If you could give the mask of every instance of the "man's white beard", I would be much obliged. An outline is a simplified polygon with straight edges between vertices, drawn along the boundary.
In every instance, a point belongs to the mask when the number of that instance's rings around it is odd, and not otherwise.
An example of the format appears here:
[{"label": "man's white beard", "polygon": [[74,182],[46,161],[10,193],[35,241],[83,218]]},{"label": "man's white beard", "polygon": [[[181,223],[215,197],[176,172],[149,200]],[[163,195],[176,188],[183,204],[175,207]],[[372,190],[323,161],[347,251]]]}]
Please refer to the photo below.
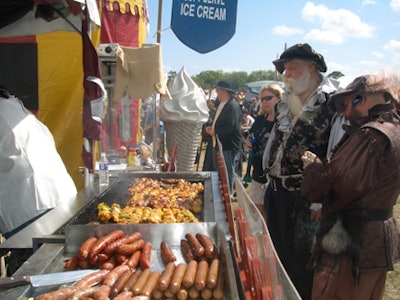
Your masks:
[{"label": "man's white beard", "polygon": [[286,78],[285,81],[286,88],[289,92],[288,99],[288,105],[292,115],[297,117],[301,114],[304,105],[300,99],[300,95],[304,93],[311,85],[311,76],[309,70],[304,70],[302,75],[298,78]]},{"label": "man's white beard", "polygon": [[296,117],[300,115],[303,109],[303,105],[304,106],[299,97],[299,96],[293,93],[289,93],[287,102],[290,110],[293,116]]}]

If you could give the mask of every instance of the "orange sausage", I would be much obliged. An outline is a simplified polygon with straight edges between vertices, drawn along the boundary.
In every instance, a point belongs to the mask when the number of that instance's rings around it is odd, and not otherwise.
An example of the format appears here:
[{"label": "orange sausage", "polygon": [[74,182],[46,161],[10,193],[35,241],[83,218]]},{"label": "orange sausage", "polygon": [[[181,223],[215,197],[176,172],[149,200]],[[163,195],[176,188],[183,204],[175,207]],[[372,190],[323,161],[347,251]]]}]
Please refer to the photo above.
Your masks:
[{"label": "orange sausage", "polygon": [[70,287],[58,290],[43,294],[37,296],[35,299],[39,300],[58,299],[68,299],[72,294],[78,290],[78,287],[73,286],[71,287]]},{"label": "orange sausage", "polygon": [[97,289],[96,290],[94,294],[94,300],[104,300],[109,299],[109,295],[111,290],[111,287],[106,285],[102,285]]},{"label": "orange sausage", "polygon": [[126,265],[119,265],[110,271],[105,277],[103,283],[103,285],[106,285],[112,288],[118,279],[125,271],[129,270],[129,267]]},{"label": "orange sausage", "polygon": [[207,276],[206,287],[211,290],[215,288],[217,284],[218,278],[219,269],[220,263],[218,259],[214,259],[210,264]]},{"label": "orange sausage", "polygon": [[201,291],[201,298],[204,300],[208,300],[212,298],[213,292],[213,291],[207,288],[205,288],[205,289]]},{"label": "orange sausage", "polygon": [[223,298],[224,294],[224,280],[223,273],[219,271],[217,284],[213,292],[213,298],[217,300],[221,300]]},{"label": "orange sausage", "polygon": [[197,233],[196,236],[200,243],[204,248],[204,253],[206,257],[210,259],[217,258],[218,255],[216,246],[209,236],[208,236],[205,234],[201,233]]},{"label": "orange sausage", "polygon": [[167,264],[164,269],[160,276],[158,283],[158,288],[160,291],[164,291],[169,287],[174,271],[176,266],[175,265],[173,262],[171,262]]},{"label": "orange sausage", "polygon": [[122,290],[125,291],[131,291],[133,287],[133,286],[137,281],[142,272],[141,270],[136,270],[131,276],[126,283]]},{"label": "orange sausage", "polygon": [[163,241],[162,241],[160,245],[161,255],[164,262],[166,264],[170,262],[174,262],[176,261],[176,257],[167,242]]},{"label": "orange sausage", "polygon": [[85,260],[87,259],[92,248],[97,240],[97,238],[95,237],[90,237],[87,239],[82,243],[80,248],[78,252],[78,256],[81,260]]},{"label": "orange sausage", "polygon": [[135,269],[139,264],[139,260],[141,255],[141,251],[139,250],[137,251],[135,251],[128,260],[126,264],[132,269]]},{"label": "orange sausage", "polygon": [[198,299],[200,297],[200,293],[194,286],[192,287],[188,290],[188,294],[191,300],[192,299]]},{"label": "orange sausage", "polygon": [[133,286],[132,289],[133,295],[140,295],[140,294],[142,290],[149,278],[151,274],[151,272],[149,268],[144,270],[143,270],[141,274],[136,282]]},{"label": "orange sausage", "polygon": [[116,249],[116,253],[118,254],[125,255],[131,255],[135,252],[142,249],[145,243],[143,243],[145,242],[141,239],[129,244],[122,244]]},{"label": "orange sausage", "polygon": [[74,270],[78,268],[79,264],[79,260],[78,256],[74,256],[69,259],[65,261],[65,263],[64,268],[67,269],[74,269]]},{"label": "orange sausage", "polygon": [[188,264],[185,274],[182,281],[182,285],[187,289],[191,288],[192,287],[194,283],[198,265],[198,262],[195,260],[191,260]]},{"label": "orange sausage", "polygon": [[112,254],[120,245],[125,244],[130,244],[141,239],[142,237],[141,233],[140,232],[136,232],[129,235],[126,235],[115,241],[106,247],[103,252],[104,253],[108,255]]},{"label": "orange sausage", "polygon": [[188,297],[188,291],[186,289],[182,289],[182,287],[177,293],[176,295],[178,300],[186,300]]},{"label": "orange sausage", "polygon": [[96,264],[97,260],[97,255],[103,250],[110,244],[116,240],[124,236],[126,234],[121,230],[115,230],[97,239],[90,251],[89,256],[90,261],[93,265]]},{"label": "orange sausage", "polygon": [[112,288],[110,295],[111,299],[112,298],[116,296],[120,293],[127,282],[130,278],[132,274],[132,272],[128,269],[122,273],[116,281]]},{"label": "orange sausage", "polygon": [[202,257],[204,254],[205,250],[204,248],[194,234],[188,233],[185,236],[186,239],[191,247],[191,248],[193,252],[196,257]]},{"label": "orange sausage", "polygon": [[176,266],[168,289],[171,293],[175,294],[178,292],[181,287],[182,281],[186,271],[187,266],[183,263],[181,263]]},{"label": "orange sausage", "polygon": [[195,281],[195,286],[198,291],[202,291],[206,287],[206,283],[208,271],[209,266],[207,261],[203,260],[198,263],[198,265]]},{"label": "orange sausage", "polygon": [[141,291],[141,295],[143,295],[149,297],[151,296],[152,292],[155,288],[159,279],[160,275],[160,273],[156,271],[152,272],[151,273],[151,274]]},{"label": "orange sausage", "polygon": [[94,286],[102,282],[109,271],[107,270],[100,270],[93,273],[87,275],[81,279],[76,283],[76,286],[80,288],[84,288]]},{"label": "orange sausage", "polygon": [[150,261],[151,257],[152,243],[148,242],[145,242],[143,246],[141,252],[141,254],[139,262],[141,268],[143,269],[150,268]]},{"label": "orange sausage", "polygon": [[194,255],[190,246],[187,240],[181,240],[181,251],[185,260],[187,263],[194,259]]}]

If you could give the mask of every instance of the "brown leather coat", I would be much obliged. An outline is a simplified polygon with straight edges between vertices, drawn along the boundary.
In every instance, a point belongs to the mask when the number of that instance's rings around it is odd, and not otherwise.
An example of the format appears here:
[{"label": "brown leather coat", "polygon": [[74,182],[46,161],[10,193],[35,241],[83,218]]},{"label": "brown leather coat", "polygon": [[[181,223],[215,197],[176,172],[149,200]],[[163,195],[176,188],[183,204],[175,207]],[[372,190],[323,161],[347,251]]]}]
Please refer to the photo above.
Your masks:
[{"label": "brown leather coat", "polygon": [[[400,239],[398,227],[395,218],[389,215],[400,194],[400,118],[392,104],[386,104],[373,107],[368,117],[358,120],[346,129],[346,133],[329,163],[323,164],[313,163],[303,172],[304,178],[301,190],[302,196],[311,202],[324,203],[325,210],[339,214],[343,211],[362,211],[367,213],[367,220],[362,226],[355,239],[360,241],[360,248],[357,254],[357,262],[360,272],[392,270],[394,263],[400,259]],[[321,264],[332,267],[335,262],[335,257],[327,255],[325,250]],[[325,214],[321,221],[321,228],[332,220],[327,220],[329,214]]]}]

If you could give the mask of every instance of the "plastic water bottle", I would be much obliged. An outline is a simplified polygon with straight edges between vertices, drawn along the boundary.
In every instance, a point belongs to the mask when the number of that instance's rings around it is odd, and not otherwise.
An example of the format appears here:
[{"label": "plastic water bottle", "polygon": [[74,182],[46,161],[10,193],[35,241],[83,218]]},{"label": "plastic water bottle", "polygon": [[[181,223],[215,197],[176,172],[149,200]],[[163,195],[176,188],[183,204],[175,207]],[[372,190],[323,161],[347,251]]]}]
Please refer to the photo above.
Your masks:
[{"label": "plastic water bottle", "polygon": [[108,187],[109,185],[109,177],[108,162],[105,152],[101,153],[101,156],[99,164],[99,183],[100,187]]}]

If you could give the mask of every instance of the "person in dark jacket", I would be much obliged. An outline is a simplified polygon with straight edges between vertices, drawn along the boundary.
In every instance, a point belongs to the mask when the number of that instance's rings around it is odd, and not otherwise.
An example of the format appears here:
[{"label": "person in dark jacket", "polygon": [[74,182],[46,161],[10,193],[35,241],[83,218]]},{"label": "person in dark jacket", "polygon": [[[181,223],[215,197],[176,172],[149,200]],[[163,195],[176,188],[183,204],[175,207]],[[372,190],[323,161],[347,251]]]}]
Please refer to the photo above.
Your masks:
[{"label": "person in dark jacket", "polygon": [[335,149],[329,162],[322,163],[313,152],[306,151],[302,157],[305,169],[300,194],[311,203],[324,203],[324,208],[311,258],[308,265],[314,272],[312,299],[383,299],[387,271],[393,270],[395,262],[400,258],[400,237],[393,210],[400,193],[400,117],[395,105],[398,101],[397,95],[400,82],[398,76],[389,76],[383,75],[367,75],[358,77],[344,89],[336,92],[332,95],[328,105],[336,111],[341,112],[350,121],[350,125],[344,125],[345,133]]},{"label": "person in dark jacket", "polygon": [[227,81],[219,81],[216,86],[217,97],[219,101],[217,109],[211,126],[207,126],[205,129],[206,133],[212,137],[213,147],[217,147],[217,137],[222,145],[222,153],[224,157],[228,175],[230,192],[232,192],[234,185],[234,179],[233,175],[235,170],[235,160],[239,154],[240,148],[243,142],[241,131],[241,110],[239,105],[234,96],[235,92]]}]

